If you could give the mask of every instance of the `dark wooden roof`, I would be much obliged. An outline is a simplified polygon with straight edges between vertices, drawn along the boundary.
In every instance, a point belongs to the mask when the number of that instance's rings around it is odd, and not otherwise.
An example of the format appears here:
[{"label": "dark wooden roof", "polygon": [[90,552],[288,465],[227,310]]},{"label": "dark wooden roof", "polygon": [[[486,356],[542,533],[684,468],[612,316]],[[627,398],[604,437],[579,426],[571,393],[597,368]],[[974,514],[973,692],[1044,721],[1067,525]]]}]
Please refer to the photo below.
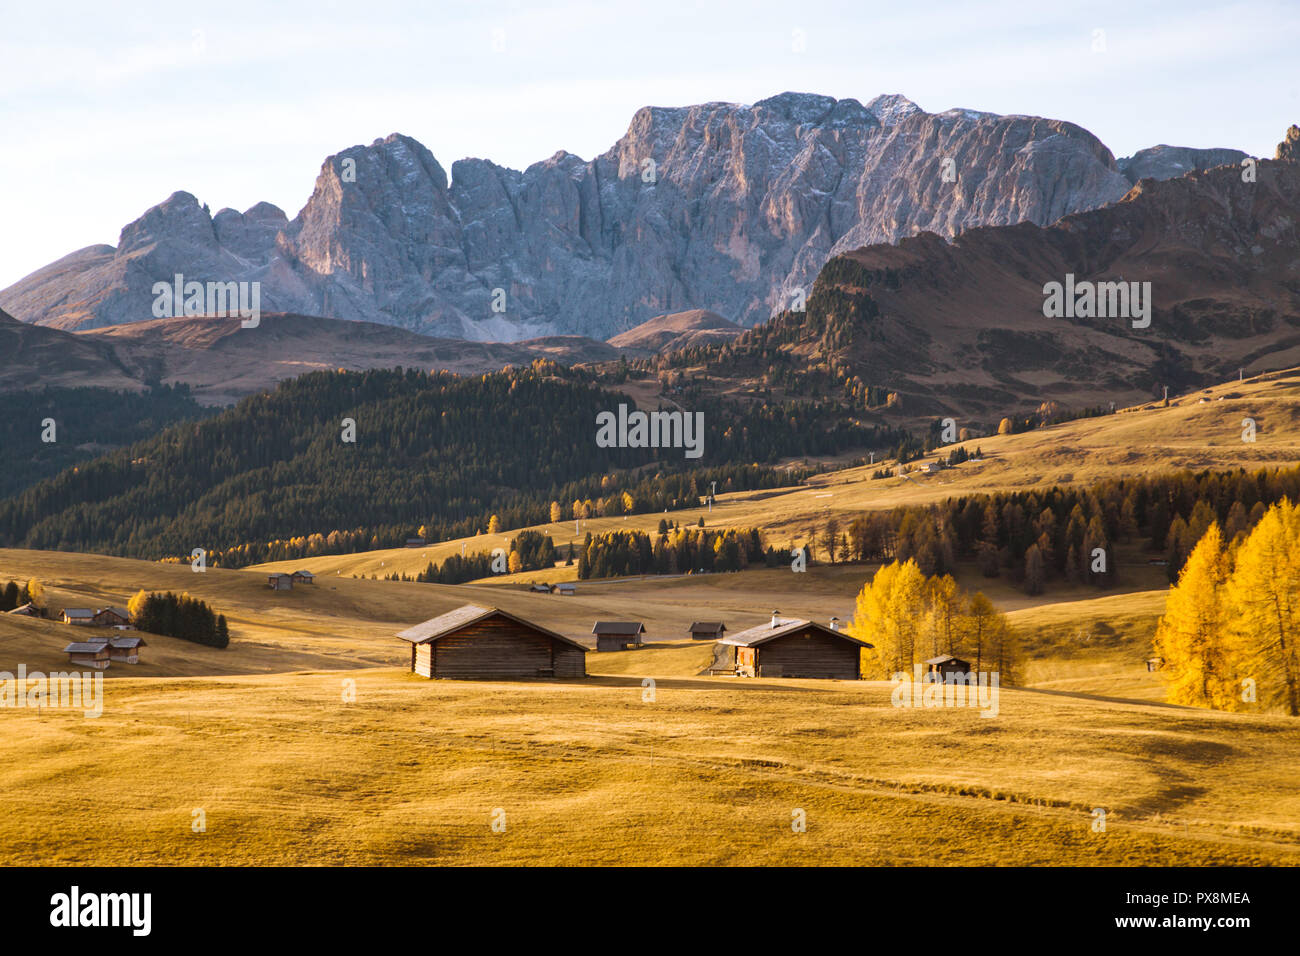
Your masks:
[{"label": "dark wooden roof", "polygon": [[924,661],[927,664],[937,665],[949,662],[954,662],[964,664],[970,663],[967,661],[956,657],[952,655],[941,655]]},{"label": "dark wooden roof", "polygon": [[95,613],[93,610],[86,608],[65,608],[63,614],[68,617],[81,618],[93,618]]},{"label": "dark wooden roof", "polygon": [[704,632],[715,633],[725,631],[726,627],[724,623],[720,622],[694,622],[689,626],[689,631],[693,633],[698,632]]},{"label": "dark wooden roof", "polygon": [[109,647],[108,642],[72,642],[64,648],[64,653],[97,654],[101,652],[107,652]]},{"label": "dark wooden roof", "polygon": [[453,632],[491,616],[499,615],[552,638],[586,651],[586,646],[551,630],[496,608],[468,604],[400,632],[395,636],[415,644],[431,643]]},{"label": "dark wooden roof", "polygon": [[773,627],[770,621],[730,636],[721,638],[719,644],[752,647],[786,635],[794,633],[806,628],[811,628],[826,634],[866,648],[875,646],[855,638],[842,631],[838,631],[814,622],[802,619],[777,618],[777,626]]},{"label": "dark wooden roof", "polygon": [[640,622],[597,621],[591,633],[599,635],[623,635],[634,636],[645,632],[645,626]]}]

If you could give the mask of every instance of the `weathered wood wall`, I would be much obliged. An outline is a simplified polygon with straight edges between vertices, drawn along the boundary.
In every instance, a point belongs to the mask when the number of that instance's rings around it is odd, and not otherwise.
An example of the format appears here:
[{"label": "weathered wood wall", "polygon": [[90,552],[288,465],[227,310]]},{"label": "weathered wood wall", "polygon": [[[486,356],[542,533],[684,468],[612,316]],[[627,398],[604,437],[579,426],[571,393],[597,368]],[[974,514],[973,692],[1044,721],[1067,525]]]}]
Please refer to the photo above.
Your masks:
[{"label": "weathered wood wall", "polygon": [[860,649],[858,645],[809,628],[780,637],[756,647],[757,657],[756,669],[758,677],[790,677],[846,679],[855,680],[860,678]]},{"label": "weathered wood wall", "polygon": [[491,617],[462,628],[431,643],[416,645],[412,669],[421,676],[454,679],[509,679],[547,677],[581,678],[585,676],[585,651],[503,617]]}]

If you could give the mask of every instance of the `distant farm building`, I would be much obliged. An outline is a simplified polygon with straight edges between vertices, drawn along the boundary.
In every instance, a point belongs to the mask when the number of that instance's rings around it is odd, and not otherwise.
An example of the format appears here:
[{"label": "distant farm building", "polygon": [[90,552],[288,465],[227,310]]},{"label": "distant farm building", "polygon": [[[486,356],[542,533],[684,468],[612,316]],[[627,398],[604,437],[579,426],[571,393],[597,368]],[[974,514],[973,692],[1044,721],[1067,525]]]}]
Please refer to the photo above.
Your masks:
[{"label": "distant farm building", "polygon": [[503,680],[544,677],[578,678],[586,676],[585,663],[586,648],[582,644],[501,610],[470,604],[400,632],[397,636],[411,644],[411,671],[425,677],[432,678]]},{"label": "distant farm building", "polygon": [[96,610],[93,621],[97,626],[114,627],[126,627],[130,625],[130,615],[127,609],[119,607],[107,607]]},{"label": "distant farm building", "polygon": [[934,474],[940,472],[942,469],[942,464],[935,462],[929,462],[923,466],[922,471],[927,474]]},{"label": "distant farm building", "polygon": [[69,624],[87,626],[94,624],[95,612],[88,608],[65,608],[62,617],[62,623]]},{"label": "distant farm building", "polygon": [[1162,669],[1165,663],[1163,657],[1154,657],[1146,660],[1147,672],[1153,672]]},{"label": "distant farm building", "polygon": [[423,537],[413,537],[405,539],[405,547],[412,548],[424,547],[426,544],[426,539]]},{"label": "distant farm building", "polygon": [[[860,651],[873,646],[833,628],[806,620],[781,618],[775,610],[769,622],[721,639],[718,647],[734,647],[734,673],[738,676],[858,680],[861,676]],[[720,663],[715,659],[714,671]]]},{"label": "distant farm building", "polygon": [[314,574],[307,570],[299,570],[292,573],[291,577],[294,583],[303,583],[310,584],[314,583]]},{"label": "distant farm building", "polygon": [[720,622],[693,622],[688,629],[692,640],[718,640],[724,636],[726,629],[725,623]]},{"label": "distant farm building", "polygon": [[641,622],[596,621],[592,631],[597,637],[597,651],[620,651],[641,646],[645,627]]},{"label": "distant farm building", "polygon": [[550,594],[552,590],[551,585],[544,583],[535,583],[529,586],[529,591],[533,593],[539,593]]},{"label": "distant farm building", "polygon": [[143,639],[135,636],[129,637],[114,637],[109,639],[108,644],[110,660],[132,664],[139,664],[139,648],[148,645]]},{"label": "distant farm building", "polygon": [[951,674],[968,674],[971,669],[969,662],[950,655],[941,655],[925,661],[929,675],[938,675],[938,680],[942,680]]},{"label": "distant farm building", "polygon": [[39,610],[30,602],[19,606],[5,613],[16,615],[36,617],[41,616]]},{"label": "distant farm building", "polygon": [[576,595],[577,587],[575,583],[562,583],[557,586],[557,593],[563,596],[569,596]]},{"label": "distant farm building", "polygon": [[284,573],[276,573],[268,575],[268,587],[274,590],[281,591],[292,590],[294,579],[292,575]]},{"label": "distant farm building", "polygon": [[108,642],[101,641],[97,642],[77,642],[71,643],[64,648],[64,652],[68,654],[70,663],[98,670],[104,670],[109,666],[111,653]]}]

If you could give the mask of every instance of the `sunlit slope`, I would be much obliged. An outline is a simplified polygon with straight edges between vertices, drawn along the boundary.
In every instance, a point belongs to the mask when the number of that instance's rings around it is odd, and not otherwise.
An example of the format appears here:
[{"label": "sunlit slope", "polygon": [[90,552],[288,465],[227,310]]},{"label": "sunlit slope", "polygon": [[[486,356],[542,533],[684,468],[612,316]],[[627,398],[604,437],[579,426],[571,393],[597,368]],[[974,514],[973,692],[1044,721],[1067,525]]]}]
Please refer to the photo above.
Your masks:
[{"label": "sunlit slope", "polygon": [[[820,531],[827,516],[849,517],[861,511],[940,501],[952,496],[1007,490],[1026,490],[1058,484],[1083,484],[1176,469],[1251,469],[1300,463],[1300,370],[1291,370],[1222,385],[1171,401],[1170,407],[1151,404],[1098,418],[1082,419],[1021,434],[984,437],[963,443],[970,451],[979,445],[985,458],[934,474],[870,480],[879,465],[844,469],[812,478],[803,487],[720,495],[711,513],[708,508],[537,525],[534,529],[551,536],[563,557],[570,541],[580,544],[587,534],[620,529],[654,531],[662,518],[692,526],[702,516],[709,527],[760,527],[769,533],[769,543],[780,548],[805,541],[810,528]],[[507,546],[514,531],[499,535],[480,535],[421,547],[324,556],[257,566],[277,571],[303,567],[319,574],[365,575],[414,574],[463,550],[468,554]],[[577,565],[521,575],[514,580],[574,580]],[[1242,440],[1247,417],[1255,423],[1254,442]],[[944,448],[926,457],[929,461],[948,452]]]},{"label": "sunlit slope", "polygon": [[[0,710],[0,861],[11,864],[547,863],[670,864],[1296,864],[1300,859],[1300,774],[1293,759],[1300,737],[1296,721],[1004,690],[994,720],[971,711],[894,708],[887,684],[807,681],[733,681],[661,674],[649,701],[642,683],[660,663],[649,650],[620,655],[646,668],[580,682],[475,683],[419,680],[394,669],[354,670],[355,703],[343,702],[341,673],[106,682],[105,714],[96,720],[67,712]],[[1107,813],[1105,834],[1091,830],[1098,807]],[[806,815],[807,833],[791,832],[796,809]],[[505,812],[505,833],[490,828],[496,810]],[[88,816],[96,826],[66,826],[67,819]],[[194,811],[202,811],[206,832],[193,832]]]}]

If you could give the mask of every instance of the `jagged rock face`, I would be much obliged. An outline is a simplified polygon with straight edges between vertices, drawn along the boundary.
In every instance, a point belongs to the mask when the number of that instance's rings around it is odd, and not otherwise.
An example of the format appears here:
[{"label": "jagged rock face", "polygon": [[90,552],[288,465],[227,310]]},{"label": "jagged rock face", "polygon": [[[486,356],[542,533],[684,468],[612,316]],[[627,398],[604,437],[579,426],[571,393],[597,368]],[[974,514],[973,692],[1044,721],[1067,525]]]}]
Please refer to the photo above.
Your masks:
[{"label": "jagged rock face", "polygon": [[151,285],[178,272],[198,281],[259,280],[263,309],[375,321],[444,336],[507,341],[555,333],[578,333],[604,339],[663,313],[704,308],[750,326],[789,306],[832,254],[929,230],[949,238],[975,225],[1041,223],[1120,199],[1130,187],[1107,148],[1085,130],[1061,121],[956,110],[930,115],[900,95],[877,97],[865,106],[854,100],[788,92],[749,106],[713,103],[683,108],[643,108],[610,151],[588,162],[563,151],[519,173],[476,158],[456,162],[449,176],[424,146],[401,134],[327,158],[309,202],[292,222],[267,203],[210,217],[189,193],[177,193],[124,229],[119,246],[81,250],[0,292],[0,304],[24,320],[73,329],[150,319]]},{"label": "jagged rock face", "polygon": [[1199,149],[1161,145],[1138,151],[1133,156],[1117,159],[1118,168],[1130,182],[1135,184],[1142,179],[1149,178],[1160,180],[1176,178],[1194,170],[1207,169],[1226,164],[1239,164],[1248,154],[1236,149]]},{"label": "jagged rock face", "polygon": [[[1171,393],[1265,370],[1300,365],[1300,165],[1260,159],[1255,180],[1245,181],[1236,167],[1216,168],[1165,181],[1142,180],[1120,203],[1066,217],[1045,229],[1031,224],[969,230],[950,243],[933,234],[863,248],[828,266],[820,281],[859,304],[848,341],[832,354],[814,314],[781,316],[777,323],[803,323],[782,348],[821,360],[831,355],[837,366],[871,384],[900,394],[910,415],[955,415],[991,425],[1010,410],[1029,411],[1048,400],[1077,409],[1145,401],[1169,385]],[[1126,317],[1049,318],[1044,315],[1045,283],[1065,281],[1067,274],[1088,282],[1150,283],[1149,325],[1139,329]],[[734,389],[725,363],[711,363],[710,376],[720,390]],[[736,344],[736,367],[745,368],[745,338]]]},{"label": "jagged rock face", "polygon": [[1300,162],[1300,126],[1292,125],[1288,130],[1284,139],[1278,146],[1275,155],[1275,159],[1292,162]]}]

